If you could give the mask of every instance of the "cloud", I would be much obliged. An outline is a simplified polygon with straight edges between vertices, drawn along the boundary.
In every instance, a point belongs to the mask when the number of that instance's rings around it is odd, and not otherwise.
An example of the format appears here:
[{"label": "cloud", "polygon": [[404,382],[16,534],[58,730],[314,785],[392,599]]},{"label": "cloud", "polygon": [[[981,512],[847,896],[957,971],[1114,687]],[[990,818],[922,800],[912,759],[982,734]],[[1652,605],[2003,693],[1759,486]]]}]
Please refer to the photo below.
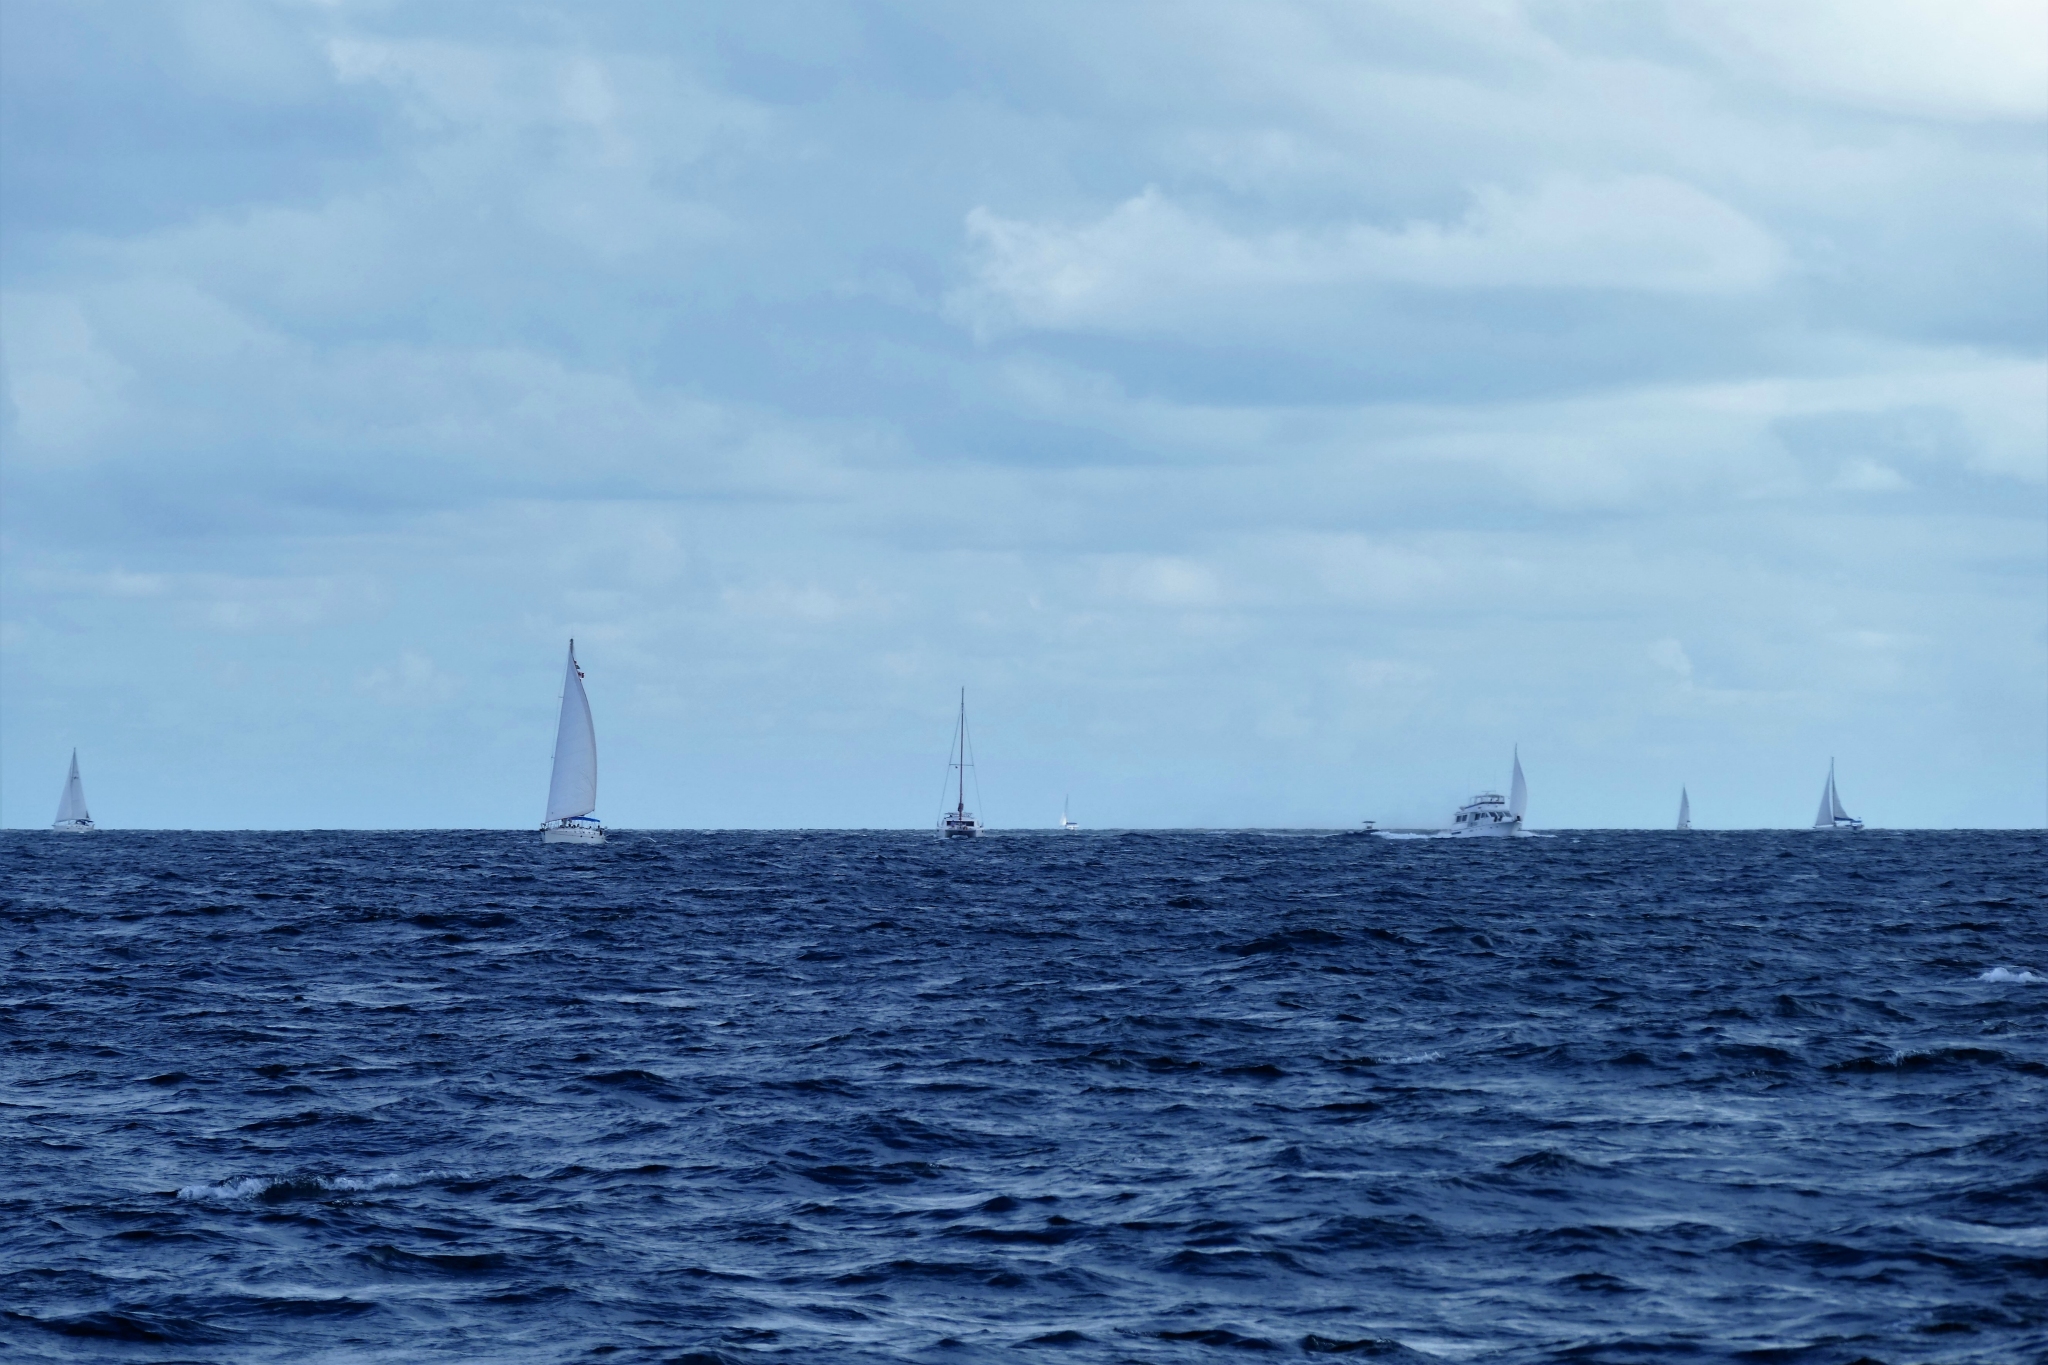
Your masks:
[{"label": "cloud", "polygon": [[103,346],[78,298],[39,290],[0,292],[0,353],[5,355],[6,422],[12,436],[10,457],[61,464],[87,450],[125,408],[134,373]]},{"label": "cloud", "polygon": [[1597,184],[1558,177],[1523,195],[1488,186],[1474,193],[1470,209],[1452,222],[1416,221],[1392,229],[1356,224],[1327,229],[1237,233],[1181,207],[1154,188],[1131,198],[1094,223],[1073,227],[1006,219],[983,207],[969,213],[965,226],[976,251],[976,281],[953,300],[956,312],[985,327],[1005,322],[1050,329],[1152,330],[1191,322],[1226,323],[1250,309],[1265,313],[1301,308],[1325,291],[1397,286],[1450,290],[1615,290],[1686,294],[1742,293],[1766,287],[1784,270],[1784,254],[1767,232],[1728,206],[1675,179],[1634,175]]},{"label": "cloud", "polygon": [[2038,121],[2048,117],[2048,11],[2032,0],[1809,0],[1789,5],[1767,0],[1683,0],[1668,7],[1673,24],[1739,68],[1757,70],[1802,93],[1881,110],[1942,118]]},{"label": "cloud", "polygon": [[1690,686],[1693,674],[1693,663],[1678,640],[1668,638],[1652,643],[1648,651],[1651,661],[1659,667],[1672,673],[1685,685]]},{"label": "cloud", "polygon": [[437,706],[452,700],[461,690],[461,680],[442,671],[424,654],[406,650],[393,663],[372,668],[359,676],[355,684],[358,691],[385,705],[414,707]]},{"label": "cloud", "polygon": [[1884,822],[2008,820],[2044,793],[2041,493],[2048,485],[2047,166],[2022,79],[2032,56],[1982,48],[1985,7],[1932,34],[1914,6],[1818,7],[1843,40],[1783,7],[1286,0],[1011,9],[913,6],[276,6],[172,1],[151,9],[16,5],[0,55],[0,380],[0,792],[50,787],[59,739],[115,748],[164,781],[123,805],[161,822],[529,824],[544,776],[562,638],[585,646],[607,771],[606,808],[637,824],[918,823],[957,685],[972,687],[991,805],[1049,814],[1064,791],[1109,823],[1347,823],[1547,747],[1546,822],[1629,823],[1644,782],[1661,826],[1677,769],[1727,822],[1806,818],[1815,755],[1865,748]]}]

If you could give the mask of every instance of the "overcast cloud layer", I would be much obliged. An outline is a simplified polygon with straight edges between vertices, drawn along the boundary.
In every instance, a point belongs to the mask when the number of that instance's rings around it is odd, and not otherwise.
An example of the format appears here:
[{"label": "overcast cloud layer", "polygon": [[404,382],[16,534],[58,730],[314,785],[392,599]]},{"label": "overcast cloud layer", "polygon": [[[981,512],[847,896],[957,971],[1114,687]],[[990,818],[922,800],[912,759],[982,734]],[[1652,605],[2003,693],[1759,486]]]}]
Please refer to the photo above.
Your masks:
[{"label": "overcast cloud layer", "polygon": [[1683,782],[1702,827],[1806,823],[1833,754],[1848,808],[1877,825],[2042,825],[2048,797],[2048,20],[2034,0],[1359,3],[522,5],[0,2],[0,329],[6,380],[0,820],[47,824],[74,744],[98,818],[118,826],[534,826],[541,814],[563,644],[576,636],[599,725],[603,817],[619,826],[928,825],[937,810],[955,687],[969,686],[985,813],[998,826],[1051,824],[1066,793],[1089,826],[1434,823],[1523,752],[1536,826],[1669,825]]}]

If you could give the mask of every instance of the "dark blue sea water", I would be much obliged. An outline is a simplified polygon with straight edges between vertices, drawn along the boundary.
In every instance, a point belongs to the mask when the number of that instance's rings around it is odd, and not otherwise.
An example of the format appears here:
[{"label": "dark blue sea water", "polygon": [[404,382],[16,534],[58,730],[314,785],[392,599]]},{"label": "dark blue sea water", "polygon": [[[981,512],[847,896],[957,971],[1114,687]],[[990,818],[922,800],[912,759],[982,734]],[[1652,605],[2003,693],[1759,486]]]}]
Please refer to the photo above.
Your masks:
[{"label": "dark blue sea water", "polygon": [[604,849],[542,848],[529,833],[102,834],[1,836],[0,1345],[16,1361],[1209,1361],[1317,1356],[1416,1361],[2014,1362],[2048,1357],[2048,844],[2041,833],[1587,834],[1499,842],[1194,833],[1010,835],[947,845],[927,833],[621,833]]}]

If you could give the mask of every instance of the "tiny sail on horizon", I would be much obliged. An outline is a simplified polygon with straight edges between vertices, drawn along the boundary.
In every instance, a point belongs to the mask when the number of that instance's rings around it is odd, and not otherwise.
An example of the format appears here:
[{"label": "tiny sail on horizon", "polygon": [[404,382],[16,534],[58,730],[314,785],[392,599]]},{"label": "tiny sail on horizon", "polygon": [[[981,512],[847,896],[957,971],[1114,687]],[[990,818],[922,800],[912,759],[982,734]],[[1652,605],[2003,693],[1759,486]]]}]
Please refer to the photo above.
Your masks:
[{"label": "tiny sail on horizon", "polygon": [[1818,811],[1812,829],[1820,830],[1855,832],[1864,829],[1863,821],[1847,815],[1840,800],[1835,777],[1835,761],[1832,756]]},{"label": "tiny sail on horizon", "polygon": [[543,843],[604,843],[604,828],[593,815],[597,802],[597,760],[593,721],[572,639],[569,644],[545,820],[541,829]]},{"label": "tiny sail on horizon", "polygon": [[80,833],[93,831],[96,827],[89,814],[82,785],[76,748],[72,753],[67,777],[53,825],[53,831]]},{"label": "tiny sail on horizon", "polygon": [[1687,831],[1692,828],[1689,801],[1689,794],[1683,785],[1681,791],[1681,798],[1676,827],[1677,831]]},{"label": "tiny sail on horizon", "polygon": [[1510,815],[1519,822],[1526,812],[1527,796],[1527,786],[1519,761],[1518,743],[1514,750],[1514,758],[1508,807]]},{"label": "tiny sail on horizon", "polygon": [[1063,797],[1063,803],[1060,827],[1064,832],[1077,832],[1080,828],[1079,823],[1071,819],[1069,812],[1070,797]]}]

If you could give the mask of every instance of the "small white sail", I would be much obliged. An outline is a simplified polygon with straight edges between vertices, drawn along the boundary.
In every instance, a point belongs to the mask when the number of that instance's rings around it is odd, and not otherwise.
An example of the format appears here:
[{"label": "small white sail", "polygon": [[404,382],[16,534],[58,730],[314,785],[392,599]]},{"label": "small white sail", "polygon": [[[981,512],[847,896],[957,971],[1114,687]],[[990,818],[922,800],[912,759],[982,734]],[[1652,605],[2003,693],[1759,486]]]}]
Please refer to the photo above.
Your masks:
[{"label": "small white sail", "polygon": [[1525,814],[1527,798],[1527,787],[1519,761],[1518,745],[1516,745],[1508,806],[1510,815],[1518,820]]},{"label": "small white sail", "polygon": [[1689,802],[1689,794],[1683,785],[1681,791],[1681,803],[1679,809],[1676,829],[1680,831],[1686,831],[1691,829],[1691,820]]},{"label": "small white sail", "polygon": [[54,823],[58,826],[90,826],[91,820],[82,787],[76,749],[72,754],[67,777]]},{"label": "small white sail", "polygon": [[569,648],[548,799],[546,819],[551,822],[588,815],[597,805],[597,759],[593,724],[581,671],[575,658],[573,639]]}]

